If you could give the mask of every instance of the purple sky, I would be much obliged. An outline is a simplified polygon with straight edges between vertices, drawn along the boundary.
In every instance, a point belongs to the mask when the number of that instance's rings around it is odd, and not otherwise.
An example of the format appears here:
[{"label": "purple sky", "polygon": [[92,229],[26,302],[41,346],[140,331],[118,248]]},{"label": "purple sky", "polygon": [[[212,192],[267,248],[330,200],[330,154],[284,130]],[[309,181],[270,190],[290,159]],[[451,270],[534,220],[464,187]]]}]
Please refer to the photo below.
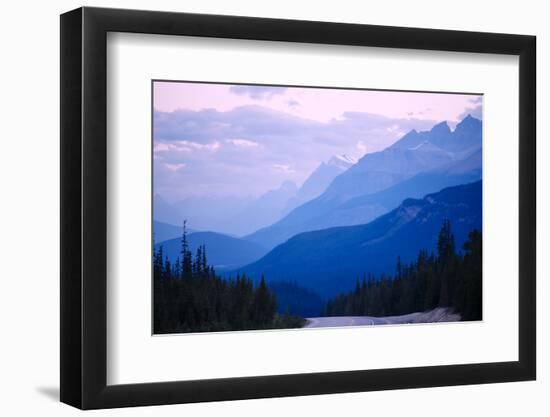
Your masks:
[{"label": "purple sky", "polygon": [[334,155],[345,154],[358,158],[367,153],[384,149],[412,129],[427,130],[436,123],[447,120],[452,127],[469,113],[481,120],[481,96],[449,94],[306,88],[295,88],[215,84],[154,82],[154,171],[155,191],[169,201],[197,195],[257,196],[278,187],[286,180],[293,181],[299,186],[319,164]]}]

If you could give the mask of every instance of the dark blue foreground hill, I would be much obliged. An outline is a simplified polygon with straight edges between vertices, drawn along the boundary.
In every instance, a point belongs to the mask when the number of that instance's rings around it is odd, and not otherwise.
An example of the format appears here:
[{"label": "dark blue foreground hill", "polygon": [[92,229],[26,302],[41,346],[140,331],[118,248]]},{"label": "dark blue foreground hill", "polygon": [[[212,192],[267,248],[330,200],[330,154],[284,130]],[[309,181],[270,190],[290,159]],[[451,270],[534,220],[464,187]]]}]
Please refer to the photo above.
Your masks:
[{"label": "dark blue foreground hill", "polygon": [[427,195],[422,199],[406,199],[399,207],[367,224],[363,225],[333,228],[299,234],[278,246],[261,259],[238,270],[258,280],[263,272],[267,282],[278,281],[291,281],[303,287],[308,288],[325,297],[330,297],[342,291],[349,291],[353,286],[357,277],[370,273],[377,275],[381,273],[391,274],[395,272],[396,259],[399,255],[404,264],[414,261],[420,249],[435,250],[439,231],[444,219],[450,219],[457,246],[459,249],[472,229],[482,230],[482,181],[469,184],[446,188],[439,192]]}]

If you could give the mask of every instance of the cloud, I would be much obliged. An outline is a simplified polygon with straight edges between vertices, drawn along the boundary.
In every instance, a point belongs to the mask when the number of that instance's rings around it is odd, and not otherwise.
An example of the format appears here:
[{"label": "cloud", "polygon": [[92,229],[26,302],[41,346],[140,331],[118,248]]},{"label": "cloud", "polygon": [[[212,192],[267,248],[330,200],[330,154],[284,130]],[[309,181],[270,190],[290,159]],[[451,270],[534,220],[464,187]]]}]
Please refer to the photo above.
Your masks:
[{"label": "cloud", "polygon": [[155,154],[166,152],[191,152],[194,150],[203,150],[215,152],[221,147],[220,143],[216,141],[211,143],[204,144],[186,140],[181,140],[168,143],[156,143],[153,150]]},{"label": "cloud", "polygon": [[470,115],[478,119],[482,120],[483,95],[477,95],[479,96],[474,96],[467,101],[473,105],[465,107],[463,112],[458,115],[457,120],[459,121],[463,120],[466,116]]},{"label": "cloud", "polygon": [[300,103],[297,101],[292,99],[287,101],[288,107],[292,108],[296,108],[296,107],[300,106]]},{"label": "cloud", "polygon": [[226,142],[230,143],[238,147],[248,148],[252,148],[257,147],[260,145],[258,143],[250,140],[244,139],[227,139]]},{"label": "cloud", "polygon": [[156,143],[153,150],[155,154],[161,152],[166,152],[174,149],[172,144],[164,143]]},{"label": "cloud", "polygon": [[406,113],[409,117],[415,116],[423,116],[431,113],[433,109],[429,107],[428,107],[423,110],[414,111],[410,111]]},{"label": "cloud", "polygon": [[[327,161],[334,155],[347,154],[358,159],[368,152],[375,152],[392,144],[403,131],[430,129],[436,122],[411,118],[399,119],[361,112],[346,112],[339,118],[324,122],[306,119],[257,105],[236,107],[228,112],[209,109],[195,111],[187,110],[154,113],[154,123],[155,189],[168,195],[210,194],[259,195],[268,190],[278,188],[286,179],[300,184],[322,161]],[[185,169],[177,168],[178,164],[185,164]],[[162,164],[171,164],[171,169]]]},{"label": "cloud", "polygon": [[220,143],[216,141],[212,143],[210,143],[204,144],[191,141],[187,141],[186,140],[182,141],[177,142],[181,147],[186,148],[188,148],[198,150],[217,151],[220,147]]},{"label": "cloud", "polygon": [[235,85],[235,86],[230,87],[230,92],[237,95],[245,95],[255,100],[266,100],[270,99],[274,96],[284,94],[287,89],[284,87],[257,86]]},{"label": "cloud", "polygon": [[172,172],[176,172],[185,167],[186,167],[186,164],[184,163],[171,164],[169,163],[165,163],[163,164],[166,169]]},{"label": "cloud", "polygon": [[367,147],[365,143],[361,141],[358,141],[356,145],[356,149],[362,154],[363,154],[367,153]]},{"label": "cloud", "polygon": [[227,112],[218,111],[211,109],[196,111],[180,110],[168,113],[156,112],[154,116],[154,136],[156,142],[193,141],[199,143],[208,143],[218,140],[241,138],[262,143],[269,137],[279,137],[287,135],[295,136],[312,129],[318,129],[323,123],[306,120],[259,106],[242,106]]},{"label": "cloud", "polygon": [[394,124],[386,128],[386,131],[390,133],[402,132],[402,130],[400,126],[396,124]]},{"label": "cloud", "polygon": [[467,107],[458,117],[459,122],[469,115],[478,119],[482,120],[482,105],[480,104],[474,107]]},{"label": "cloud", "polygon": [[291,168],[290,165],[282,164],[274,164],[273,166],[277,172],[278,171],[287,174],[295,173],[296,171]]}]

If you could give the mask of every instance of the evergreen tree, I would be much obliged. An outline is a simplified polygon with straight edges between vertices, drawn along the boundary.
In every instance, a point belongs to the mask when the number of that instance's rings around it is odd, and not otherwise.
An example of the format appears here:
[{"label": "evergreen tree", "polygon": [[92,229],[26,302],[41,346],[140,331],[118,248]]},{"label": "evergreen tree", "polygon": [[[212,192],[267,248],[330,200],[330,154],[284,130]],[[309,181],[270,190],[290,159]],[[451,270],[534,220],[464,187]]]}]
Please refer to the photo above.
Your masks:
[{"label": "evergreen tree", "polygon": [[181,252],[182,266],[182,277],[188,279],[192,277],[193,270],[192,259],[192,255],[189,249],[189,244],[187,238],[186,219],[183,223],[182,244]]},{"label": "evergreen tree", "polygon": [[270,292],[266,285],[264,276],[262,274],[260,283],[256,290],[254,295],[253,316],[253,321],[258,325],[269,325],[270,322],[275,313],[276,308],[275,299]]},{"label": "evergreen tree", "polygon": [[172,271],[171,264],[168,258],[166,256],[163,268],[163,274],[162,276],[164,281],[170,281],[172,277]]},{"label": "evergreen tree", "polygon": [[162,279],[163,271],[163,265],[164,259],[163,248],[162,244],[154,254],[153,270],[154,276],[158,278],[159,280]]},{"label": "evergreen tree", "polygon": [[438,241],[438,252],[439,274],[441,278],[439,301],[439,305],[442,306],[447,307],[451,305],[451,297],[452,287],[454,279],[453,275],[455,271],[455,251],[454,236],[451,230],[451,225],[449,220],[445,219],[439,234]]},{"label": "evergreen tree", "polygon": [[[153,324],[155,333],[189,332],[300,327],[304,324],[303,318],[277,313],[277,299],[262,275],[256,286],[250,277],[238,274],[235,279],[225,279],[219,276],[212,265],[208,265],[206,246],[201,244],[193,258],[191,254],[187,237],[186,221],[183,226],[181,257],[171,266],[161,246],[153,252],[154,315]],[[452,308],[461,315],[463,320],[480,320],[482,312],[482,237],[480,231],[471,232],[460,253],[456,253],[454,238],[449,220],[444,220],[440,231],[435,254],[421,250],[414,262],[406,265],[397,257],[395,276],[363,274],[362,280],[356,277],[354,288],[347,294],[340,294],[327,302],[322,313],[329,316],[348,315],[390,316],[428,310],[441,306]]]},{"label": "evergreen tree", "polygon": [[199,246],[197,249],[194,263],[193,264],[193,271],[194,275],[199,276],[203,275],[202,274],[202,246]]},{"label": "evergreen tree", "polygon": [[172,275],[174,279],[179,279],[181,276],[181,269],[180,260],[178,256],[174,264]]},{"label": "evergreen tree", "polygon": [[396,277],[397,279],[401,279],[402,275],[402,265],[400,256],[398,254],[396,265],[396,273],[397,273]]},{"label": "evergreen tree", "polygon": [[469,235],[469,239],[465,243],[463,249],[465,250],[464,261],[464,292],[462,312],[464,320],[482,320],[482,237],[480,231],[474,230]]},{"label": "evergreen tree", "polygon": [[201,264],[201,271],[203,271],[203,273],[207,273],[208,268],[206,254],[206,246],[204,245],[202,246],[200,262]]},{"label": "evergreen tree", "polygon": [[[195,257],[187,266],[192,265],[185,279],[174,279],[178,268],[182,269],[178,259],[172,268],[161,247],[154,252],[153,261],[154,283],[154,313],[153,324],[155,333],[190,332],[278,328],[301,327],[305,322],[302,318],[284,314],[277,314],[277,301],[274,293],[267,285],[265,278],[261,279],[257,286],[248,277],[239,275],[233,280],[226,280],[217,275],[214,268],[207,263],[206,247],[202,244]],[[182,252],[184,259],[190,255],[189,247],[185,246]]]}]

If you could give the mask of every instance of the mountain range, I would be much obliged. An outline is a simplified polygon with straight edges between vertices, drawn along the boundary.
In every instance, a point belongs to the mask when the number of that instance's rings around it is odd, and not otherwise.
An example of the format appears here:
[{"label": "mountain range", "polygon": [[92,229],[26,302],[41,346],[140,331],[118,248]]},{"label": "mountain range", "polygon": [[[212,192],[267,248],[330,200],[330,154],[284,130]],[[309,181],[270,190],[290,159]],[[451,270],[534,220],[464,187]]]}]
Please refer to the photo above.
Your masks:
[{"label": "mountain range", "polygon": [[397,255],[405,262],[411,262],[420,249],[433,250],[443,218],[451,219],[458,247],[465,240],[468,232],[481,226],[482,122],[468,115],[452,132],[446,122],[439,123],[428,131],[410,131],[394,144],[379,152],[366,154],[358,161],[342,155],[321,163],[300,187],[289,181],[257,198],[193,197],[171,204],[156,195],[154,202],[156,248],[162,244],[164,252],[173,263],[178,257],[181,249],[180,228],[160,222],[180,224],[184,214],[193,229],[217,231],[189,233],[189,242],[193,252],[201,245],[206,245],[208,261],[227,277],[243,272],[258,280],[263,272],[267,280],[285,300],[285,306],[294,311],[299,307],[291,293],[300,293],[309,300],[309,309],[315,309],[320,303],[318,296],[327,297],[350,289],[357,276],[366,273],[394,273]]},{"label": "mountain range", "polygon": [[322,162],[310,175],[299,188],[291,181],[284,181],[278,188],[271,190],[256,198],[248,197],[216,196],[193,196],[170,204],[157,193],[154,197],[154,219],[162,223],[181,224],[184,218],[196,229],[203,230],[215,230],[221,233],[239,236],[246,235],[276,222],[294,208],[318,196],[323,192],[333,179],[353,165],[357,161],[346,155],[334,156],[326,162]]},{"label": "mountain range", "polygon": [[328,297],[351,289],[357,277],[362,277],[364,273],[383,274],[394,274],[398,255],[405,264],[414,261],[420,249],[435,250],[438,234],[444,219],[450,219],[457,247],[460,248],[472,229],[482,230],[482,182],[478,181],[473,183],[446,188],[436,193],[427,195],[421,199],[406,199],[397,208],[367,224],[353,226],[337,227],[298,234],[274,249],[257,261],[241,268],[234,272],[245,273],[257,280],[263,273],[267,282],[289,281],[307,289],[311,289],[323,297]]},{"label": "mountain range", "polygon": [[366,154],[355,164],[334,178],[330,184],[320,196],[294,209],[278,222],[250,234],[245,238],[269,248],[273,248],[296,234],[336,226],[342,226],[366,223],[387,212],[408,197],[420,197],[427,193],[434,192],[448,186],[456,185],[481,179],[481,144],[482,126],[480,120],[467,115],[452,132],[447,123],[443,122],[436,125],[429,131],[419,132],[412,130],[391,146],[379,152]]}]

